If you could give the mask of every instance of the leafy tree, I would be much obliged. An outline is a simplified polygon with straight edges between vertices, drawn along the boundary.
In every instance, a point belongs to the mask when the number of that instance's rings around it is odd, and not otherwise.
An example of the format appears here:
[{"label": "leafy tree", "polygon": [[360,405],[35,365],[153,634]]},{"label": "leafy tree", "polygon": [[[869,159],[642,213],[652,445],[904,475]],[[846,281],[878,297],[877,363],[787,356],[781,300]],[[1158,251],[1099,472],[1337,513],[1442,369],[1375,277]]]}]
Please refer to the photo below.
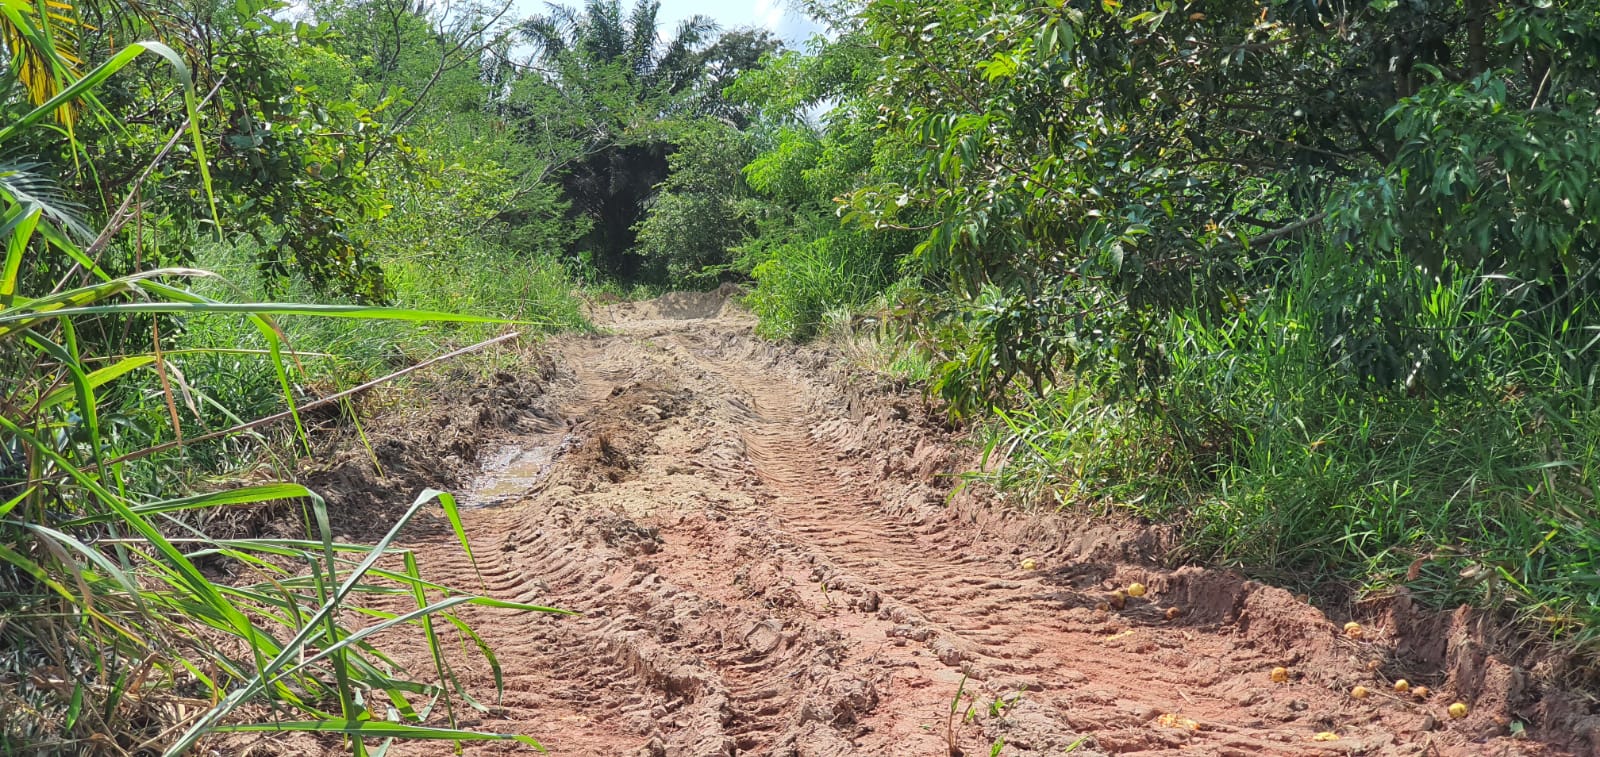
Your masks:
[{"label": "leafy tree", "polygon": [[[891,176],[901,179],[905,158],[901,145],[879,133],[877,104],[868,97],[868,85],[883,73],[874,44],[860,33],[847,31],[834,41],[814,39],[808,52],[788,51],[741,77],[729,94],[758,108],[763,117],[755,126],[763,151],[745,167],[745,177],[760,202],[755,212],[758,234],[740,248],[740,265],[751,273],[758,286],[749,301],[762,319],[762,331],[773,336],[804,338],[815,332],[828,309],[861,304],[894,281],[915,240],[912,233],[886,225],[871,227],[840,224],[836,199],[861,186],[879,184]],[[831,103],[820,125],[811,120],[818,108]]]},{"label": "leafy tree", "polygon": [[754,154],[753,138],[724,123],[709,118],[675,124],[670,139],[675,151],[668,159],[670,175],[656,187],[657,193],[649,203],[647,215],[637,226],[638,239],[637,252],[653,267],[665,270],[647,272],[646,278],[671,282],[675,286],[693,286],[725,277],[733,268],[730,251],[751,237],[754,231],[750,193],[741,171]]},{"label": "leafy tree", "polygon": [[523,24],[522,32],[535,49],[533,68],[544,73],[541,78],[521,82],[506,108],[536,138],[545,139],[550,132],[566,137],[574,148],[561,167],[560,181],[572,205],[572,215],[590,221],[590,230],[574,245],[601,275],[632,281],[662,275],[665,269],[651,264],[635,249],[638,226],[657,187],[671,174],[672,141],[655,124],[663,119],[721,115],[738,125],[740,117],[716,89],[759,62],[761,55],[778,45],[768,34],[738,31],[721,42],[714,42],[715,24],[702,15],[683,20],[672,35],[664,37],[657,22],[659,2],[641,0],[626,14],[619,0],[595,0],[580,10],[560,6]]},{"label": "leafy tree", "polygon": [[1165,371],[1156,327],[1165,311],[1197,305],[1215,314],[1230,312],[1312,251],[1348,256],[1350,264],[1399,274],[1349,279],[1330,290],[1329,311],[1349,310],[1321,324],[1341,366],[1381,384],[1456,371],[1435,338],[1411,323],[1423,307],[1409,278],[1471,276],[1502,299],[1505,317],[1569,296],[1596,259],[1583,180],[1595,165],[1587,144],[1568,137],[1593,128],[1594,41],[1594,8],[1489,2],[1340,4],[1039,1],[927,3],[875,0],[862,12],[866,29],[884,53],[885,74],[872,89],[888,133],[915,149],[916,179],[860,188],[850,198],[854,218],[893,226],[914,211],[935,219],[917,256],[968,298],[992,287],[986,352],[969,353],[970,380],[994,391],[1019,374],[1042,389],[1057,369],[1085,360],[1113,359],[1142,385],[1158,384]]}]

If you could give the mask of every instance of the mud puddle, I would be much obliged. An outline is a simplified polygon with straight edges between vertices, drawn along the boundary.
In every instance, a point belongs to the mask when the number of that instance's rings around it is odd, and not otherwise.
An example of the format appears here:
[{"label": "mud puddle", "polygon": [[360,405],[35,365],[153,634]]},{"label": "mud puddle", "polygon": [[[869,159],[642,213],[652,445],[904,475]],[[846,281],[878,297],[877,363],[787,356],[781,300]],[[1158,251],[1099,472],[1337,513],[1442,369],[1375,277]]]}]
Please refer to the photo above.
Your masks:
[{"label": "mud puddle", "polygon": [[[475,570],[445,532],[413,540],[427,575],[503,598],[569,608],[583,614],[566,618],[483,609],[466,615],[500,657],[506,695],[467,721],[476,728],[536,736],[556,755],[802,755],[1593,755],[1596,721],[1571,697],[1494,657],[1466,618],[1427,615],[1398,600],[1361,618],[1367,632],[1352,639],[1322,612],[1282,591],[1222,571],[1160,568],[1160,539],[1057,516],[1027,516],[988,502],[975,490],[950,498],[950,484],[974,459],[917,400],[841,371],[822,353],[770,345],[752,336],[750,318],[722,300],[701,296],[615,306],[596,318],[611,334],[561,340],[552,347],[563,378],[548,396],[562,422],[533,430],[488,454],[465,520],[479,561]],[[484,692],[493,690],[494,670],[463,652],[455,672]],[[450,755],[450,746],[402,743],[391,754]],[[1426,700],[1392,694],[1394,678],[1433,689]],[[1472,705],[1468,717],[1451,720],[1445,708],[1456,699]],[[473,755],[518,751],[506,745],[466,745]],[[1115,595],[1135,582],[1147,587],[1141,598]],[[1375,693],[1362,700],[1349,695],[1358,684]]]},{"label": "mud puddle", "polygon": [[567,450],[575,445],[577,438],[570,433],[540,438],[533,438],[502,446],[485,455],[480,470],[460,497],[462,506],[476,508],[500,506],[530,495],[550,473],[557,459]]}]

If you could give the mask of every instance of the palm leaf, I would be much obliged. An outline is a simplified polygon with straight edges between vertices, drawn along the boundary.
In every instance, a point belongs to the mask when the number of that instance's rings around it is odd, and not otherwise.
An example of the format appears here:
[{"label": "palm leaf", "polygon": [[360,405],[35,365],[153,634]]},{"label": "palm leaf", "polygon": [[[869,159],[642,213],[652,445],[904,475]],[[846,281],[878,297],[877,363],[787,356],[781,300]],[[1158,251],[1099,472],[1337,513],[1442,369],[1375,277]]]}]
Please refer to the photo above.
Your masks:
[{"label": "palm leaf", "polygon": [[655,0],[638,0],[628,22],[630,41],[627,53],[629,65],[633,74],[641,78],[649,75],[655,68],[659,34],[658,15],[660,4]]},{"label": "palm leaf", "polygon": [[[37,0],[33,4],[22,0],[0,0],[0,43],[9,57],[15,77],[27,94],[30,104],[37,106],[49,101],[61,91],[63,82],[78,79],[81,61],[74,49],[79,30],[84,27],[73,4],[64,0]],[[76,107],[59,108],[54,115],[60,123],[70,126],[76,119]]]},{"label": "palm leaf", "polygon": [[80,217],[83,207],[78,203],[68,200],[61,192],[53,179],[42,174],[37,171],[48,166],[42,162],[0,160],[0,198],[12,204],[37,207],[47,219],[79,238],[87,238],[93,235]]}]

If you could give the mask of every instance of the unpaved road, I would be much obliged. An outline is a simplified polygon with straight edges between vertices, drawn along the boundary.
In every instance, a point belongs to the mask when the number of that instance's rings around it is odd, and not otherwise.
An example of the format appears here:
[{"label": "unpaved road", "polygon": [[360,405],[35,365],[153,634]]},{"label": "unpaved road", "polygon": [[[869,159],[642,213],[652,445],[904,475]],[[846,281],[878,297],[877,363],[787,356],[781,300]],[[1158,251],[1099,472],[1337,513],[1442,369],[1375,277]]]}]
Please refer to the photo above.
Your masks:
[{"label": "unpaved road", "polygon": [[[779,348],[750,336],[751,321],[718,301],[693,297],[612,308],[596,319],[608,335],[565,339],[553,345],[560,375],[547,422],[491,458],[467,522],[489,594],[578,610],[577,618],[479,611],[468,616],[497,650],[505,671],[504,707],[470,724],[487,731],[530,733],[559,755],[987,755],[1003,739],[1002,755],[1102,755],[1581,754],[1584,747],[1505,737],[1511,718],[1540,726],[1508,669],[1481,655],[1464,663],[1435,636],[1457,632],[1449,618],[1424,621],[1391,609],[1358,641],[1344,638],[1322,613],[1285,593],[1223,572],[1152,568],[1156,539],[1076,521],[1017,515],[970,494],[951,499],[952,474],[973,462],[916,400],[847,376],[818,354]],[[445,532],[413,537],[427,574],[466,587],[473,570]],[[1385,688],[1399,674],[1437,689],[1426,703],[1395,696]],[[1103,607],[1113,588],[1142,580],[1150,592],[1120,609]],[[1449,721],[1444,707],[1457,696],[1475,704],[1469,718]],[[448,746],[402,743],[397,754],[449,754]],[[492,689],[485,666],[465,663],[479,693]],[[971,718],[948,716],[962,682]],[[1292,670],[1290,682],[1273,684],[1268,671],[1281,664]],[[1375,691],[1361,702],[1346,693],[1357,683]],[[498,744],[467,747],[476,754],[514,751]]]}]

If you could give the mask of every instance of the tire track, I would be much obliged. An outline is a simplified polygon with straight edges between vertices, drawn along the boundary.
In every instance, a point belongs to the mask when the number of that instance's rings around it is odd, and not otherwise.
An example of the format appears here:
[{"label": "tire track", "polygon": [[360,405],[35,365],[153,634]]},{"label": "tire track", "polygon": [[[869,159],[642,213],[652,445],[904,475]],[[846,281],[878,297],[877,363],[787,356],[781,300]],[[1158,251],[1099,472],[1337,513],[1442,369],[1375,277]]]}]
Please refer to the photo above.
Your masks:
[{"label": "tire track", "polygon": [[[1379,648],[1340,641],[1320,613],[1281,592],[1207,570],[1158,571],[1111,559],[1057,523],[1053,542],[1029,543],[984,504],[945,504],[958,457],[947,437],[918,424],[894,401],[846,394],[820,359],[799,357],[751,337],[748,320],[725,314],[717,308],[676,307],[673,321],[635,303],[614,311],[614,336],[564,339],[555,349],[573,377],[559,393],[567,440],[546,476],[466,517],[488,595],[578,610],[573,618],[474,609],[466,615],[501,656],[505,700],[466,721],[477,728],[533,734],[559,755],[982,755],[1003,740],[1005,755],[1183,755],[1484,754],[1482,733],[1419,728],[1426,708],[1402,702],[1355,702],[1343,693],[1355,681],[1369,681]],[[437,524],[433,532],[408,534],[427,575],[465,586],[475,569]],[[450,657],[477,692],[493,687],[488,665],[457,648]],[[1138,580],[1150,585],[1150,596],[1110,608],[1111,589]],[[1269,685],[1264,671],[1282,663],[1304,673],[1289,685]],[[1562,754],[1500,739],[1504,754]],[[438,745],[402,744],[397,754],[447,754]],[[950,718],[958,688],[974,717]],[[1042,570],[1022,570],[1022,554],[1039,556]],[[468,747],[483,754],[513,751],[506,744]],[[1311,741],[1319,731],[1336,732],[1337,742]]]}]

